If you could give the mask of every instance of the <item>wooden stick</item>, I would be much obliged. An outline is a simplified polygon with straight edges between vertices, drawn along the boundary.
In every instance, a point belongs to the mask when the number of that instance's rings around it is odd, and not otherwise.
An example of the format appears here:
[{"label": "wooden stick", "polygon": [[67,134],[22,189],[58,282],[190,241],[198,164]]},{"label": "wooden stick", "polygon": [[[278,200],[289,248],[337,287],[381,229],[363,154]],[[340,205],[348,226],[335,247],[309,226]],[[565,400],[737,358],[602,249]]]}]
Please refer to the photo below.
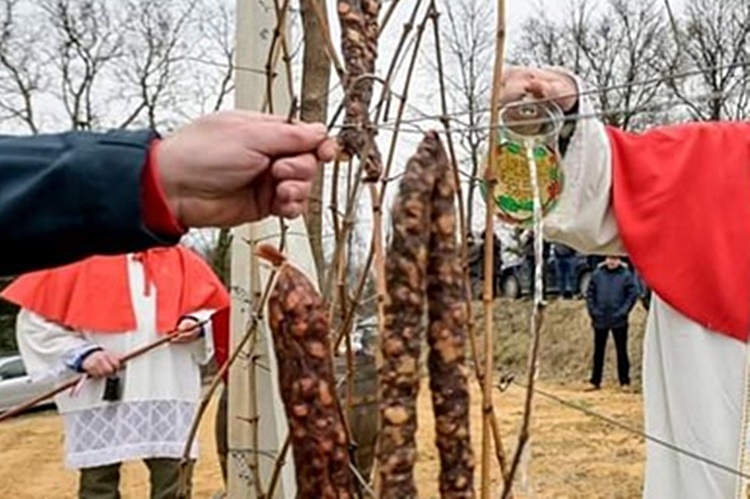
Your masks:
[{"label": "wooden stick", "polygon": [[[24,412],[40,403],[45,401],[75,386],[83,379],[87,377],[86,373],[75,377],[57,387],[27,401],[19,404],[6,411],[0,415],[0,422]],[[169,332],[164,336],[155,341],[143,346],[124,355],[120,360],[123,365],[127,362],[135,358],[145,354],[162,345],[169,342],[184,331],[175,329]],[[201,327],[209,321],[202,321],[194,327]]]},{"label": "wooden stick", "polygon": [[346,76],[346,72],[338,56],[333,44],[330,34],[330,28],[326,16],[323,15],[323,11],[319,0],[309,0],[309,5],[311,6],[321,28],[321,32],[324,38],[326,53],[338,76],[340,81],[343,82]]},{"label": "wooden stick", "polygon": [[494,364],[493,340],[494,336],[493,319],[494,271],[494,188],[497,181],[492,168],[497,160],[497,128],[499,113],[500,94],[502,89],[503,60],[505,44],[505,0],[497,0],[497,19],[495,51],[490,113],[489,156],[489,165],[485,172],[486,190],[486,202],[484,264],[484,299],[485,321],[484,348],[485,360],[483,394],[482,442],[481,467],[481,499],[489,499],[491,495],[490,487],[491,417],[493,412],[492,399],[492,379]]},{"label": "wooden stick", "polygon": [[275,462],[269,485],[268,490],[263,497],[273,499],[280,479],[281,471],[286,461],[286,457],[291,446],[291,433],[288,433],[283,445]]},{"label": "wooden stick", "polygon": [[[462,271],[466,297],[468,337],[476,378],[482,390],[486,379],[483,369],[483,365],[479,357],[478,342],[474,325],[472,309],[472,290],[468,264],[467,222],[465,215],[458,163],[453,143],[447,102],[447,98],[440,41],[439,14],[434,0],[432,0],[430,7],[433,26],[436,59],[438,71],[442,114],[441,120],[445,133],[456,191],[457,204],[459,216],[459,226],[461,246],[460,251],[463,264]],[[499,424],[494,408],[490,407],[491,411],[489,415],[496,457],[503,477],[507,476],[508,472],[507,460],[499,428]]]}]

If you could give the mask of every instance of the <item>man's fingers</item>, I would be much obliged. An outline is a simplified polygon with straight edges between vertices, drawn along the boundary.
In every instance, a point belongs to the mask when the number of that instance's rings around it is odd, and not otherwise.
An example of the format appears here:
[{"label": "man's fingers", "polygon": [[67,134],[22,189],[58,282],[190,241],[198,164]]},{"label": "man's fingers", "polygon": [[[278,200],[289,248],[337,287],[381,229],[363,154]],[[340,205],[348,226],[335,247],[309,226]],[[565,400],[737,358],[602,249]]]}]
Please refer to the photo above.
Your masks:
[{"label": "man's fingers", "polygon": [[501,94],[500,99],[500,105],[503,106],[520,100],[525,96],[525,92],[518,90],[512,91],[506,91]]},{"label": "man's fingers", "polygon": [[262,121],[272,123],[288,123],[288,116],[245,110],[237,109],[235,110],[230,110],[222,111],[222,113],[230,114],[243,120]]},{"label": "man's fingers", "polygon": [[189,332],[183,332],[172,338],[171,342],[176,343],[181,343],[186,342],[187,338],[191,336]]},{"label": "man's fingers", "polygon": [[174,337],[171,341],[174,343],[185,343],[193,340],[198,337],[197,327],[189,330],[184,331]]},{"label": "man's fingers", "polygon": [[256,121],[261,121],[281,123],[286,122],[286,117],[279,115],[266,113],[262,113],[254,111],[242,110],[235,110],[234,112],[247,118]]},{"label": "man's fingers", "polygon": [[95,376],[99,377],[103,377],[108,376],[116,372],[117,368],[107,359],[104,358],[100,359],[92,366],[91,371]]},{"label": "man's fingers", "polygon": [[310,182],[289,180],[279,184],[276,189],[276,201],[283,204],[292,202],[297,203],[305,203],[307,200],[310,194],[312,186]]},{"label": "man's fingers", "polygon": [[119,370],[120,366],[120,359],[114,355],[108,352],[107,352],[102,356],[103,366],[108,372],[106,374],[111,374]]},{"label": "man's fingers", "polygon": [[526,91],[533,97],[539,99],[544,99],[550,97],[549,92],[548,85],[543,82],[535,80],[528,83],[526,87]]},{"label": "man's fingers", "polygon": [[313,154],[309,153],[292,157],[284,158],[275,161],[271,167],[271,174],[276,181],[294,180],[309,181],[313,179],[318,168],[317,158]]},{"label": "man's fingers", "polygon": [[286,218],[293,219],[305,213],[308,199],[312,188],[312,182],[292,180],[288,180],[277,185],[275,198],[271,210],[272,214]]},{"label": "man's fingers", "polygon": [[202,325],[197,320],[189,319],[183,319],[179,324],[177,330],[183,332],[191,332],[197,328],[198,328]]},{"label": "man's fingers", "polygon": [[298,217],[305,213],[306,209],[306,204],[301,202],[294,202],[280,203],[276,202],[273,211],[272,209],[273,214],[281,217],[289,219],[293,219]]},{"label": "man's fingers", "polygon": [[318,161],[324,163],[332,161],[335,157],[337,153],[337,149],[338,147],[337,142],[334,138],[329,138],[322,143],[318,146],[317,155]]},{"label": "man's fingers", "polygon": [[248,143],[254,149],[263,154],[274,157],[295,155],[303,153],[314,152],[327,139],[327,131],[325,125],[319,123],[313,124],[301,123],[293,124],[276,122],[272,121],[261,123],[250,121],[248,125]]},{"label": "man's fingers", "polygon": [[110,355],[105,359],[105,363],[104,367],[107,375],[112,374],[119,370],[120,366],[120,360],[115,357]]}]

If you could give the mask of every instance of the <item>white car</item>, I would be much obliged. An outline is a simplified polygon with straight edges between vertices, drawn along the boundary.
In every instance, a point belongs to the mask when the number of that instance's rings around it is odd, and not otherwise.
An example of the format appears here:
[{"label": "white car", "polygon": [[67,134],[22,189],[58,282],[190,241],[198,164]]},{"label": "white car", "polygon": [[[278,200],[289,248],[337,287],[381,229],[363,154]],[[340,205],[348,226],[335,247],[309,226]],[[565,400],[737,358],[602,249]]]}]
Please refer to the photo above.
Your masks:
[{"label": "white car", "polygon": [[[54,388],[55,384],[51,381],[33,381],[27,374],[25,366],[22,359],[19,355],[13,355],[0,358],[0,413],[40,395]],[[37,404],[37,407],[54,404],[51,399]]]}]

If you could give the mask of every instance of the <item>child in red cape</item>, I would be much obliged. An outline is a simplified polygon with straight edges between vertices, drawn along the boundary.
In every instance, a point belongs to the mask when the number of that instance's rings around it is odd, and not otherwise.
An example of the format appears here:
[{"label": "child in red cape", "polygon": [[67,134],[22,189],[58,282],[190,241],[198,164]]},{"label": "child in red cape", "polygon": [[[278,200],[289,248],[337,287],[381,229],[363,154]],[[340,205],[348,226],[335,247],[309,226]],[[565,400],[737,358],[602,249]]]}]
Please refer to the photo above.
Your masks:
[{"label": "child in red cape", "polygon": [[[200,366],[213,357],[215,338],[226,356],[227,321],[218,321],[223,327],[213,328],[212,315],[223,316],[229,305],[229,296],[223,285],[206,263],[190,250],[177,246],[118,256],[96,257],[55,269],[36,272],[22,276],[4,291],[3,297],[21,307],[17,322],[18,345],[30,375],[35,378],[65,378],[77,372],[87,374],[88,378],[78,390],[57,395],[55,401],[64,421],[66,465],[80,471],[79,497],[119,497],[120,463],[131,460],[144,460],[150,471],[152,497],[176,497],[181,455],[201,394]],[[121,366],[120,356],[175,330],[182,331],[172,342]],[[191,458],[196,459],[198,448],[191,448]]]}]

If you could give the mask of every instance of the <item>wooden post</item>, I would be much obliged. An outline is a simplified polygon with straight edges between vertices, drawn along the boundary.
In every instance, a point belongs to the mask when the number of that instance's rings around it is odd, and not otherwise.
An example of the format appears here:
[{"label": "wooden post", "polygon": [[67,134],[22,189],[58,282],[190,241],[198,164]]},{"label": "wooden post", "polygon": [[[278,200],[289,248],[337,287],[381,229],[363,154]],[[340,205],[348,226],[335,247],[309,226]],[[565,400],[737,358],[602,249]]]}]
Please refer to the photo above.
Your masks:
[{"label": "wooden post", "polygon": [[[260,333],[253,352],[257,367],[251,375],[251,361],[238,361],[230,370],[229,382],[228,431],[229,448],[228,465],[228,498],[258,498],[258,490],[266,491],[270,481],[275,459],[285,440],[288,427],[278,389],[277,365],[269,330],[265,321],[259,329]],[[236,90],[235,107],[239,109],[260,110],[265,100],[266,88],[264,69],[273,31],[277,22],[274,10],[260,0],[237,0],[236,66],[240,68],[235,74]],[[279,219],[270,219],[263,222],[244,226],[235,230],[232,245],[232,301],[231,342],[235,346],[247,329],[251,312],[264,287],[269,273],[259,266],[252,247],[256,241],[278,245],[280,230]],[[317,282],[315,267],[304,222],[300,218],[289,223],[286,246],[289,259],[307,273],[313,282]],[[279,64],[273,87],[274,107],[282,115],[289,109],[290,102],[284,65]],[[275,495],[278,498],[296,497],[296,487],[292,456],[288,454]],[[255,401],[251,396],[251,376],[255,381]],[[254,426],[251,415],[257,415],[257,429]],[[254,483],[255,477],[260,477],[260,488]],[[251,468],[256,462],[259,468],[257,473]],[[257,448],[252,447],[257,439]]]}]

